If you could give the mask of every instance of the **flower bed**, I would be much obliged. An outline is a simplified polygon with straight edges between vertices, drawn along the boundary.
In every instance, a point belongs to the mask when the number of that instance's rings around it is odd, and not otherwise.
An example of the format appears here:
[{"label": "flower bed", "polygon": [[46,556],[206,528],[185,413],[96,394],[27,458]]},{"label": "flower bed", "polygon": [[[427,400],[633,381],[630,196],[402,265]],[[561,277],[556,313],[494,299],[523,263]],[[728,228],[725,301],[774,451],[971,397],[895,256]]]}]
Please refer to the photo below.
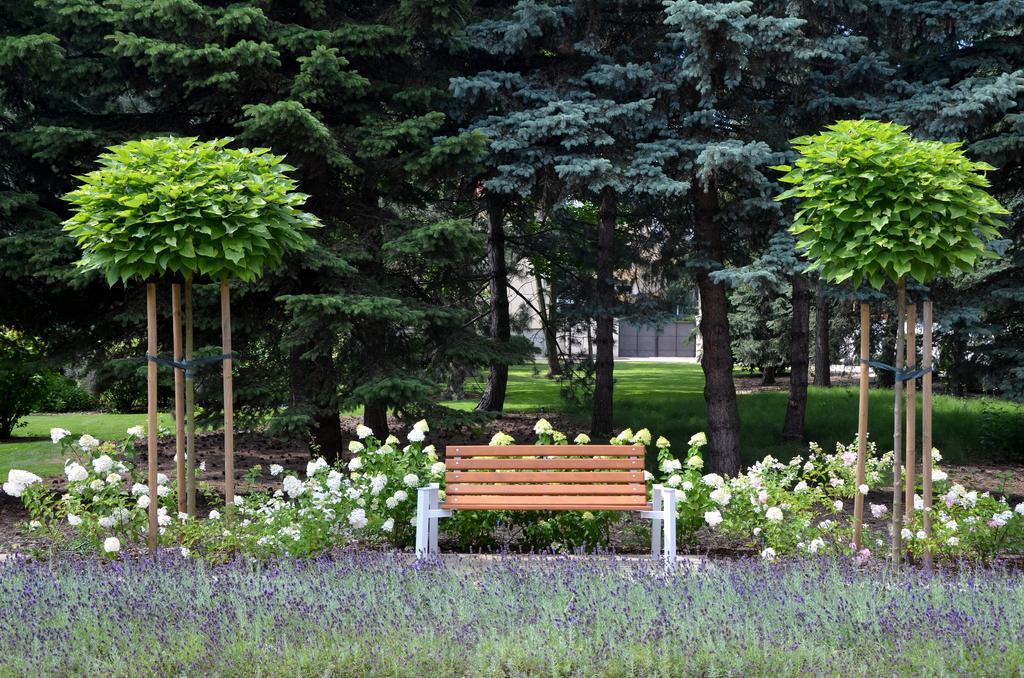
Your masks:
[{"label": "flower bed", "polygon": [[[164,474],[158,474],[158,518],[161,544],[178,548],[181,554],[223,562],[241,553],[258,558],[313,555],[354,542],[405,548],[412,542],[417,489],[435,481],[443,486],[445,469],[433,445],[427,443],[428,423],[420,420],[408,431],[403,442],[393,435],[380,441],[368,427],[357,428],[358,439],[350,444],[351,461],[335,468],[319,457],[298,470],[253,467],[250,480],[267,473],[275,489],[252,491],[225,508],[215,493],[206,494],[213,509],[199,519],[177,513],[175,491]],[[648,429],[625,430],[610,441],[614,445],[646,445],[653,473],[647,472],[648,490],[657,482],[677,489],[678,535],[684,547],[709,534],[738,548],[755,549],[766,561],[785,556],[812,557],[825,554],[851,557],[864,564],[889,540],[885,526],[867,525],[862,549],[854,554],[849,516],[855,496],[881,486],[891,465],[891,452],[880,456],[871,442],[865,484],[855,487],[856,442],[829,453],[812,443],[807,454],[783,463],[769,456],[733,479],[704,472],[704,434],[694,435],[682,457],[677,457],[665,437],[654,439]],[[67,492],[55,496],[33,474],[12,470],[3,491],[20,497],[30,512],[29,530],[48,535],[59,550],[92,551],[114,558],[125,548],[139,548],[145,531],[150,496],[132,464],[133,440],[144,432],[136,427],[123,442],[101,442],[86,434],[75,440],[64,429],[54,429],[51,437],[67,451]],[[998,555],[1024,553],[1024,502],[1013,506],[1005,499],[951,483],[945,473],[936,467],[934,531],[929,539],[922,530],[922,500],[903,534],[911,554],[920,555],[926,548],[937,557],[990,559]],[[608,547],[613,531],[643,531],[620,512],[533,512],[459,511],[441,526],[449,549],[593,550]],[[592,441],[583,433],[570,439],[541,418],[534,427],[537,445],[586,445]],[[877,521],[886,518],[887,505],[870,503],[868,509]],[[512,436],[499,432],[490,440],[493,446],[513,444]],[[938,450],[932,450],[934,462],[942,461]]]},{"label": "flower bed", "polygon": [[827,559],[786,562],[769,567],[759,560],[724,561],[669,577],[652,563],[599,558],[501,559],[452,558],[446,563],[414,564],[408,555],[361,552],[308,560],[238,561],[218,566],[183,558],[9,562],[0,565],[0,674],[39,675],[178,675],[572,675],[950,675],[1001,675],[1024,663],[1024,578],[998,569],[973,569],[929,575],[915,570],[899,572]]}]

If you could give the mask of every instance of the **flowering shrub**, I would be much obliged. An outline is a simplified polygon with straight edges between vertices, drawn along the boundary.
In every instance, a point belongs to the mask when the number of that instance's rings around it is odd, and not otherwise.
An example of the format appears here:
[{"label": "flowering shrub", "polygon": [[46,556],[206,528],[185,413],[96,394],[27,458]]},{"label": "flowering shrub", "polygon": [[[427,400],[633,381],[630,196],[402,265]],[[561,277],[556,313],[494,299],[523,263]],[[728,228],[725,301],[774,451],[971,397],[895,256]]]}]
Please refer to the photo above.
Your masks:
[{"label": "flowering shrub", "polygon": [[[122,441],[101,442],[87,433],[74,440],[69,431],[59,428],[51,429],[51,441],[59,443],[66,458],[64,470],[67,481],[66,493],[58,496],[51,493],[26,471],[12,471],[3,491],[14,496],[20,496],[30,515],[30,529],[47,531],[54,539],[60,541],[65,537],[64,524],[72,528],[73,539],[107,556],[113,556],[129,543],[142,540],[147,530],[150,499],[148,485],[142,483],[131,461],[134,456],[134,440],[144,434],[142,427],[133,427],[127,431],[128,437]],[[161,504],[157,510],[160,535],[165,535],[172,520],[169,512],[177,500],[166,476],[159,473],[157,491]]]},{"label": "flowering shrub", "polygon": [[[902,532],[905,545],[911,554],[918,556],[926,551],[939,556],[966,556],[985,560],[1004,553],[1024,553],[1024,501],[1012,508],[1005,497],[996,497],[987,492],[968,491],[963,485],[951,483],[945,473],[937,469],[933,471],[933,489],[935,496],[933,503],[932,533],[929,538],[924,529],[924,500],[919,494],[914,497],[915,510]],[[933,462],[941,460],[940,451],[932,449]]]},{"label": "flowering shrub", "polygon": [[[865,484],[856,487],[856,440],[851,446],[837,445],[835,453],[828,454],[813,442],[807,457],[797,456],[785,464],[768,455],[735,478],[724,478],[714,473],[702,475],[703,463],[701,451],[706,444],[705,434],[699,433],[691,437],[686,458],[680,461],[672,455],[667,441],[658,440],[658,467],[663,485],[677,489],[677,534],[684,542],[692,540],[700,528],[706,525],[709,529],[758,548],[763,558],[770,560],[784,554],[848,553],[852,534],[850,526],[838,520],[857,491],[867,495],[870,485],[881,483],[884,469],[891,463],[891,454],[876,457],[874,444],[870,442]],[[870,557],[870,551],[866,549],[857,555],[862,561]]]}]

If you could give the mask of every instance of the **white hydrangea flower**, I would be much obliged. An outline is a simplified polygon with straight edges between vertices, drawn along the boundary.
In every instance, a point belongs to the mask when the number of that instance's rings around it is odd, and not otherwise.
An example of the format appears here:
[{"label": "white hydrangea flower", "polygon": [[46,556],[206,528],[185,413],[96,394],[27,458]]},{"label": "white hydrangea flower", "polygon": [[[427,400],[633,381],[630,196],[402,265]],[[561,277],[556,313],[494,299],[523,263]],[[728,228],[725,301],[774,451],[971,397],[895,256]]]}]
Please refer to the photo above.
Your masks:
[{"label": "white hydrangea flower", "polygon": [[489,442],[489,446],[505,446],[514,444],[514,438],[503,432],[499,431],[494,434]]},{"label": "white hydrangea flower", "polygon": [[806,492],[809,488],[808,484],[804,481],[800,481],[794,488],[794,492]]},{"label": "white hydrangea flower", "polygon": [[405,490],[401,490],[401,489],[395,492],[394,497],[399,503],[403,502],[408,499],[408,494]]},{"label": "white hydrangea flower", "polygon": [[866,484],[862,484],[858,486],[858,492],[862,495],[867,495],[869,491],[869,486]]},{"label": "white hydrangea flower", "polygon": [[269,468],[270,475],[273,477],[280,475],[284,470],[283,466],[276,464],[272,464]]},{"label": "white hydrangea flower", "polygon": [[137,504],[140,508],[145,509],[149,507],[151,503],[151,498],[147,495],[140,495],[137,500]]},{"label": "white hydrangea flower", "polygon": [[77,526],[81,525],[83,521],[81,517],[75,514],[68,513],[67,520],[69,524],[73,526]]},{"label": "white hydrangea flower", "polygon": [[169,495],[171,491],[170,486],[166,485],[158,485],[157,489],[157,493],[158,497],[165,497]]},{"label": "white hydrangea flower", "polygon": [[379,494],[383,490],[389,480],[385,474],[379,474],[371,478],[371,494],[375,496]]},{"label": "white hydrangea flower", "polygon": [[357,456],[352,458],[348,464],[349,471],[357,471],[362,468],[362,462],[361,458]]},{"label": "white hydrangea flower", "polygon": [[317,459],[307,463],[306,471],[307,477],[311,477],[321,470],[329,467],[329,465],[323,457],[318,457]]},{"label": "white hydrangea flower", "polygon": [[938,448],[933,447],[931,451],[932,460],[937,463],[942,460],[942,456]]},{"label": "white hydrangea flower", "polygon": [[765,514],[766,519],[773,522],[779,522],[783,520],[783,512],[778,506],[773,506],[768,508]]},{"label": "white hydrangea flower", "polygon": [[681,470],[682,466],[681,462],[677,459],[666,459],[661,462],[659,466],[661,471],[664,473],[673,473],[679,470]]},{"label": "white hydrangea flower", "polygon": [[140,483],[134,483],[131,489],[131,494],[136,495],[148,494],[148,485]]},{"label": "white hydrangea flower", "polygon": [[88,434],[85,434],[80,437],[78,443],[81,448],[86,451],[90,451],[99,446],[99,441],[94,437]]},{"label": "white hydrangea flower", "polygon": [[631,441],[635,444],[649,445],[652,439],[652,435],[648,428],[643,428],[635,433]]},{"label": "white hydrangea flower", "polygon": [[1014,509],[1014,511],[1019,514],[1024,515],[1024,502],[1020,502]]},{"label": "white hydrangea flower", "polygon": [[128,428],[126,432],[128,436],[135,438],[141,438],[145,436],[145,428],[141,425],[137,425],[132,427]]},{"label": "white hydrangea flower", "polygon": [[659,436],[659,437],[655,443],[656,447],[660,449],[665,449],[671,446],[669,440],[663,436]]},{"label": "white hydrangea flower", "polygon": [[105,486],[104,480],[96,478],[89,483],[89,487],[94,491],[102,491]]},{"label": "white hydrangea flower", "polygon": [[632,429],[628,428],[621,432],[617,437],[616,435],[616,440],[620,442],[631,442],[634,435]]},{"label": "white hydrangea flower", "polygon": [[813,554],[817,554],[820,549],[825,546],[824,540],[818,537],[811,541],[808,545],[808,551]]},{"label": "white hydrangea flower", "polygon": [[349,514],[348,521],[351,526],[356,529],[364,529],[368,523],[365,510],[361,508],[356,508]]},{"label": "white hydrangea flower", "polygon": [[724,485],[724,479],[720,475],[713,473],[702,476],[702,482],[707,485],[711,487],[719,488]]},{"label": "white hydrangea flower", "polygon": [[645,470],[644,473],[644,477],[646,482],[650,482],[654,479],[654,475],[650,472]]},{"label": "white hydrangea flower", "polygon": [[766,561],[770,562],[775,560],[777,556],[775,549],[768,547],[761,551],[761,558]]},{"label": "white hydrangea flower", "polygon": [[905,540],[909,540],[913,539],[913,534],[911,530],[907,528],[903,528],[901,531],[901,537]]},{"label": "white hydrangea flower", "polygon": [[425,440],[425,433],[418,428],[414,428],[407,434],[407,438],[409,442],[421,442]]},{"label": "white hydrangea flower", "polygon": [[394,528],[394,518],[388,518],[381,526],[381,530],[385,532],[392,532]]},{"label": "white hydrangea flower", "polygon": [[50,434],[51,440],[53,444],[56,444],[69,435],[70,435],[70,431],[62,428],[50,428]]},{"label": "white hydrangea flower", "polygon": [[397,507],[398,501],[393,496],[388,498],[385,502],[386,507],[389,509],[393,509]]},{"label": "white hydrangea flower", "polygon": [[444,462],[437,462],[431,465],[430,470],[431,474],[436,476],[444,474],[446,468]]},{"label": "white hydrangea flower", "polygon": [[704,461],[700,455],[695,454],[687,459],[687,466],[692,469],[697,470],[702,469],[704,465]]},{"label": "white hydrangea flower", "polygon": [[842,501],[837,499],[833,504],[834,510],[838,512],[839,512],[843,511],[844,505]]},{"label": "white hydrangea flower", "polygon": [[883,504],[870,504],[870,510],[874,518],[879,519],[888,512],[888,507]]},{"label": "white hydrangea flower", "polygon": [[179,552],[182,558],[189,558],[190,554],[191,553],[189,548],[183,546],[179,548]]},{"label": "white hydrangea flower", "polygon": [[328,474],[326,481],[326,485],[331,492],[339,492],[343,478],[343,475],[334,469],[331,469]]},{"label": "white hydrangea flower", "polygon": [[92,460],[92,465],[95,472],[99,474],[104,474],[108,473],[113,469],[114,463],[113,459],[108,455],[102,455]]},{"label": "white hydrangea flower", "polygon": [[725,506],[729,504],[731,499],[731,494],[727,488],[723,487],[719,487],[711,492],[710,497],[714,502],[722,506]]},{"label": "white hydrangea flower", "polygon": [[715,527],[720,524],[724,520],[719,510],[713,510],[715,511],[704,512],[704,518],[705,522],[711,527]]},{"label": "white hydrangea flower", "polygon": [[437,457],[435,445],[431,444],[423,447],[423,453],[430,459],[435,461]]},{"label": "white hydrangea flower", "polygon": [[167,475],[162,473],[157,473],[157,485],[164,485],[168,483],[169,479]]},{"label": "white hydrangea flower", "polygon": [[356,428],[356,433],[359,439],[364,439],[373,435],[373,430],[369,427],[362,424],[358,424]]},{"label": "white hydrangea flower", "polygon": [[211,510],[209,513],[209,520],[217,520],[221,518],[221,515],[219,511],[215,510]]},{"label": "white hydrangea flower", "polygon": [[77,462],[71,461],[65,468],[65,472],[69,482],[78,482],[86,480],[88,477],[88,472],[86,468]]},{"label": "white hydrangea flower", "polygon": [[536,423],[533,430],[534,430],[535,434],[540,435],[550,433],[553,431],[553,426],[544,418],[540,418]]},{"label": "white hydrangea flower", "polygon": [[698,432],[689,438],[688,445],[691,447],[699,447],[703,446],[707,444],[707,438],[705,432]]},{"label": "white hydrangea flower", "polygon": [[106,538],[103,544],[103,548],[106,553],[118,553],[121,549],[121,545],[120,540],[116,537],[111,536],[111,537]]},{"label": "white hydrangea flower", "polygon": [[677,474],[673,474],[667,479],[666,484],[672,487],[678,487],[682,481],[681,477]]},{"label": "white hydrangea flower", "polygon": [[927,538],[927,533],[923,530],[919,530],[916,534],[917,539],[921,539],[922,540]]},{"label": "white hydrangea flower", "polygon": [[365,449],[364,445],[358,441],[351,441],[348,446],[348,450],[353,454],[357,454]]},{"label": "white hydrangea flower", "polygon": [[574,443],[580,445],[588,445],[591,441],[590,437],[584,433],[579,433],[574,439]]},{"label": "white hydrangea flower", "polygon": [[109,529],[113,527],[116,523],[115,517],[111,515],[99,518],[98,523],[102,528]]},{"label": "white hydrangea flower", "polygon": [[690,481],[684,481],[682,484],[682,489],[687,492],[692,491],[694,487],[693,483]]},{"label": "white hydrangea flower", "polygon": [[935,468],[932,473],[932,477],[933,481],[939,482],[944,481],[948,479],[948,474],[940,469]]},{"label": "white hydrangea flower", "polygon": [[292,499],[296,498],[302,494],[305,490],[305,486],[301,480],[294,476],[287,476],[282,483],[282,487],[285,493]]},{"label": "white hydrangea flower", "polygon": [[959,544],[959,540],[957,536],[953,535],[955,536],[950,536],[946,541],[948,545],[952,546],[956,546]]},{"label": "white hydrangea flower", "polygon": [[413,473],[411,473],[404,476],[403,481],[406,486],[413,488],[418,487],[420,480],[418,476]]}]

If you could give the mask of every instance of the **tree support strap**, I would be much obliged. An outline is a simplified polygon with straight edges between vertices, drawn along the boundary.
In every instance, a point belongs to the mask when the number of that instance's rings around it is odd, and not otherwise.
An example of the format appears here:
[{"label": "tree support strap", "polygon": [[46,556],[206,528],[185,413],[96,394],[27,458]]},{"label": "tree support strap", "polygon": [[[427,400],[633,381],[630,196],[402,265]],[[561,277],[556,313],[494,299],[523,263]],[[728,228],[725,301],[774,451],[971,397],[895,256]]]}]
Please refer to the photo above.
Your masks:
[{"label": "tree support strap", "polygon": [[927,373],[935,372],[932,367],[923,367],[910,370],[902,370],[894,366],[878,361],[861,359],[860,363],[864,363],[874,368],[895,373],[895,380],[898,382],[905,382],[915,380]]},{"label": "tree support strap", "polygon": [[186,376],[191,376],[195,374],[196,368],[202,365],[228,360],[232,360],[236,357],[231,353],[224,353],[226,354],[215,355],[179,361],[150,354],[146,355],[147,360],[162,365],[170,366],[176,369],[181,369],[185,371]]}]

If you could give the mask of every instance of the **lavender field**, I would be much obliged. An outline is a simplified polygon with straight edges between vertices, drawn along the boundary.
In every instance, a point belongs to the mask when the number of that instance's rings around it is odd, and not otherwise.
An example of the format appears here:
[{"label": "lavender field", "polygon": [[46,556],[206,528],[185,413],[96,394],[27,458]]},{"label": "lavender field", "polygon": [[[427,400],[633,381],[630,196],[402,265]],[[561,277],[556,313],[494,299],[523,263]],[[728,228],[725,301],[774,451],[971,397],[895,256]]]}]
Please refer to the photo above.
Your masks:
[{"label": "lavender field", "polygon": [[767,565],[757,562],[720,562],[668,576],[649,564],[600,558],[527,560],[513,558],[416,566],[399,555],[360,553],[316,560],[216,566],[170,557],[157,565],[150,560],[17,562],[0,565],[0,675],[524,675],[842,674],[847,675],[1019,675],[1024,665],[1024,582],[1017,574],[996,568],[941,574],[858,569],[828,561]]}]

